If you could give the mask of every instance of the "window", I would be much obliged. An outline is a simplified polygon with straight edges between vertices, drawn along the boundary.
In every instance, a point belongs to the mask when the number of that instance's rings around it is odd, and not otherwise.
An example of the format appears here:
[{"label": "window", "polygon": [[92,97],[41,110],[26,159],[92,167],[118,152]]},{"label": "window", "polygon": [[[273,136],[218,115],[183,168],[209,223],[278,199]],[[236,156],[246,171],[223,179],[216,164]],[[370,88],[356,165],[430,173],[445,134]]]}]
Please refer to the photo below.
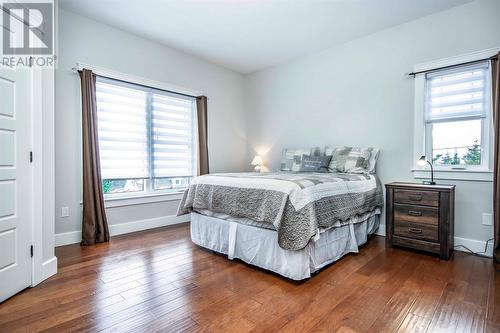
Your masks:
[{"label": "window", "polygon": [[452,69],[431,72],[426,74],[425,79],[425,142],[426,156],[432,156],[432,162],[437,168],[448,169],[488,169],[489,131],[490,85],[489,62],[476,63],[478,64],[460,66]]},{"label": "window", "polygon": [[195,98],[98,76],[96,84],[98,127],[101,169],[101,174],[103,181],[103,191],[106,195],[163,191],[186,187],[196,171],[196,125]]}]

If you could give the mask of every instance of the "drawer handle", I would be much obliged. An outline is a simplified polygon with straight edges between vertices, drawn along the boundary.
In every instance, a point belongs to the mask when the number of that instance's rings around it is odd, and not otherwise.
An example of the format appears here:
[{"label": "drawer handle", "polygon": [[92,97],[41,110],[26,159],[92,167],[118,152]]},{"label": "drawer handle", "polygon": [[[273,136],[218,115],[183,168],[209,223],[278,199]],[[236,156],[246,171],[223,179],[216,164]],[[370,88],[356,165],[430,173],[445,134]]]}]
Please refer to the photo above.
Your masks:
[{"label": "drawer handle", "polygon": [[409,195],[409,200],[414,201],[421,201],[422,199],[422,195]]},{"label": "drawer handle", "polygon": [[408,215],[413,216],[422,216],[422,212],[418,211],[410,211],[412,210],[408,211]]},{"label": "drawer handle", "polygon": [[409,232],[417,234],[421,234],[422,233],[422,229],[419,229],[410,227],[408,228]]}]

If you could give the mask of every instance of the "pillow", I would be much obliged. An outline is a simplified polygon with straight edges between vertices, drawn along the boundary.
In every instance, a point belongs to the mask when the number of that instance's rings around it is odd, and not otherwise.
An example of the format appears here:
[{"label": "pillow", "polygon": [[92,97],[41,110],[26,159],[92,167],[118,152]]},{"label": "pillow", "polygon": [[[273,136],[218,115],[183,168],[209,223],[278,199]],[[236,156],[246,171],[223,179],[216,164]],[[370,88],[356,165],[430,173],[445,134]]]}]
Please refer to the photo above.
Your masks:
[{"label": "pillow", "polygon": [[321,149],[318,146],[313,148],[305,149],[284,149],[280,166],[280,171],[292,171],[299,172],[301,164],[303,155],[318,156],[322,155]]},{"label": "pillow", "polygon": [[354,173],[369,173],[369,162],[371,155],[372,148],[348,147],[334,148],[328,147],[324,150],[326,155],[332,155],[331,162],[330,160],[329,168],[331,172]]},{"label": "pillow", "polygon": [[301,164],[299,172],[328,172],[329,164],[332,157],[333,156],[315,156],[303,155]]},{"label": "pillow", "polygon": [[376,164],[379,156],[380,150],[379,148],[369,148],[367,149],[371,149],[371,153],[369,161],[368,170],[369,173],[371,174],[375,174],[376,172]]}]

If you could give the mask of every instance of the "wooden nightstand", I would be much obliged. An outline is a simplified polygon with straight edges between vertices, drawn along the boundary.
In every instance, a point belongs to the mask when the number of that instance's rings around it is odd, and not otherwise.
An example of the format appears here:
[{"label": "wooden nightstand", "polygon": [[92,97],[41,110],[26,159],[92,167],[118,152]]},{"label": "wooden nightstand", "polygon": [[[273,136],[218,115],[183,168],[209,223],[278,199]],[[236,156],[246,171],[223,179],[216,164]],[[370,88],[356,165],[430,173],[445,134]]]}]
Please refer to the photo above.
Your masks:
[{"label": "wooden nightstand", "polygon": [[388,246],[400,246],[439,254],[440,259],[448,260],[453,251],[454,243],[454,207],[455,185],[427,185],[412,183],[406,183],[395,182],[386,185],[386,241]]}]

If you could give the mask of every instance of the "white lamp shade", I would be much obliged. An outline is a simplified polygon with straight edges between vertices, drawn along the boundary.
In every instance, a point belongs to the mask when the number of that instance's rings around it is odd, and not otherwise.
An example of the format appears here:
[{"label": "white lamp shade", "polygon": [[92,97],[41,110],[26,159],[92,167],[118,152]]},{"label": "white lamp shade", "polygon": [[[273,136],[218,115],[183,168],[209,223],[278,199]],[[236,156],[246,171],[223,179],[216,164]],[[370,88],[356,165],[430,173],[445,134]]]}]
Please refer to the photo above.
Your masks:
[{"label": "white lamp shade", "polygon": [[251,163],[251,165],[258,166],[259,166],[263,165],[263,161],[261,156],[260,155],[256,155],[253,159]]},{"label": "white lamp shade", "polygon": [[427,162],[425,155],[424,155],[422,156],[421,156],[419,160],[417,162],[418,165],[421,166],[426,166]]}]

